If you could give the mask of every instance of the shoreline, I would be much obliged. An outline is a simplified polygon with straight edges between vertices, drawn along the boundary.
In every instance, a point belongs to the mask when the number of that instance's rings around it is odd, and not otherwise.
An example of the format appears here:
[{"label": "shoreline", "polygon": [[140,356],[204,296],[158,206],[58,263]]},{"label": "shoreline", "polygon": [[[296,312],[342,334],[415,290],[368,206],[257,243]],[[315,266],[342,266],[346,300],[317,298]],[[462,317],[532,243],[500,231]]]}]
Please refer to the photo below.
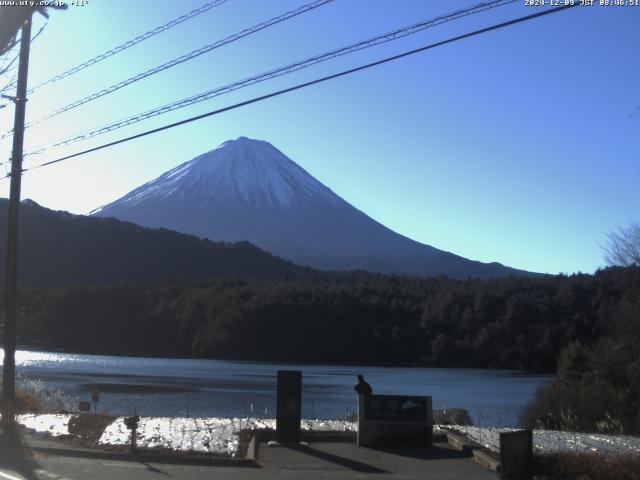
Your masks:
[{"label": "shoreline", "polygon": [[[63,349],[52,349],[42,346],[18,345],[16,351],[49,354],[80,355],[99,357],[110,357],[140,359],[213,361],[243,364],[249,363],[263,365],[276,365],[289,366],[293,365],[315,367],[324,365],[329,366],[342,366],[356,368],[399,368],[445,370],[471,370],[494,371],[507,371],[524,375],[539,375],[552,376],[557,375],[555,371],[531,369],[532,370],[505,367],[451,366],[441,366],[428,364],[364,363],[352,363],[321,361],[316,362],[310,361],[278,360],[258,360],[247,358],[230,358],[212,357],[183,354],[168,355],[164,354],[146,354],[98,352],[79,351]],[[0,365],[3,365],[4,349],[0,347]]]}]

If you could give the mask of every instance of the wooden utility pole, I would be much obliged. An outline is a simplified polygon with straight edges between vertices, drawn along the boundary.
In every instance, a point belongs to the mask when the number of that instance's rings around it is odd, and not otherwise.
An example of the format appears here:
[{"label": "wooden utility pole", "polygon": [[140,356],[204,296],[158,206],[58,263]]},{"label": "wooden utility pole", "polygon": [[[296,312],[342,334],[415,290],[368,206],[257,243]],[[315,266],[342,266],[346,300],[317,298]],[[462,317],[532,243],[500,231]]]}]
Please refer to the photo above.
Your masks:
[{"label": "wooden utility pole", "polygon": [[15,432],[15,360],[16,338],[17,296],[18,221],[19,216],[22,167],[27,81],[31,33],[32,15],[30,12],[22,24],[20,51],[16,96],[13,100],[15,104],[13,146],[11,162],[10,195],[9,199],[8,216],[5,291],[5,315],[2,411],[2,427],[4,436],[12,436]]}]

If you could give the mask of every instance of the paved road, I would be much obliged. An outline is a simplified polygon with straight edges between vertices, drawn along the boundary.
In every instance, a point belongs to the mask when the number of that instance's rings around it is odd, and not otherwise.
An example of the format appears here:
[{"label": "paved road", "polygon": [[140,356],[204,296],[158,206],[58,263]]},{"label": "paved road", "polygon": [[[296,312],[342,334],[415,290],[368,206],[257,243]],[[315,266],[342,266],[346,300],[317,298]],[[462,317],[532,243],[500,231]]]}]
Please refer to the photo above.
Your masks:
[{"label": "paved road", "polygon": [[6,468],[0,466],[0,480],[116,480],[139,480],[171,478],[190,480],[202,479],[267,480],[285,478],[309,480],[331,478],[344,479],[363,478],[411,480],[415,479],[466,480],[497,480],[498,475],[476,464],[461,453],[451,449],[447,444],[437,444],[431,449],[405,449],[393,451],[385,451],[361,448],[351,443],[313,443],[308,447],[291,448],[283,447],[270,448],[261,443],[259,450],[259,468],[194,466],[103,460],[35,454],[28,461],[5,463]]}]

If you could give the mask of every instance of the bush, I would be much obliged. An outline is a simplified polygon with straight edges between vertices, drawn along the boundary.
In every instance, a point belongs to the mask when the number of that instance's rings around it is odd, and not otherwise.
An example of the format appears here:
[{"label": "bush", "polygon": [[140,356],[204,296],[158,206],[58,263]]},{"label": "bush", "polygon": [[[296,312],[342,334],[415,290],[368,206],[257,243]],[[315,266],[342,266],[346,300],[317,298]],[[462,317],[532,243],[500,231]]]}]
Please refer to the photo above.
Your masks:
[{"label": "bush", "polygon": [[442,410],[433,410],[434,423],[440,425],[473,425],[471,417],[466,409],[460,408],[449,408]]},{"label": "bush", "polygon": [[539,390],[521,417],[521,423],[526,427],[619,434],[624,433],[640,433],[640,321],[640,300],[636,294],[618,303],[615,310],[611,312],[606,334],[591,346],[586,346],[577,341],[571,343],[562,352],[559,358],[557,375],[552,384]]},{"label": "bush", "polygon": [[[47,388],[41,381],[27,379],[20,377],[16,377],[15,408],[16,413],[55,413],[72,410],[74,399],[69,397],[59,390]],[[0,391],[2,388],[2,382],[0,378]]]},{"label": "bush", "polygon": [[39,398],[31,392],[16,388],[15,401],[15,407],[16,413],[37,413],[42,411],[42,405]]},{"label": "bush", "polygon": [[[37,392],[33,389],[26,388],[28,389],[21,388],[21,386],[16,384],[15,403],[15,407],[16,413],[31,413],[40,412],[42,409],[42,403],[40,402],[40,398]],[[2,379],[0,379],[0,401],[5,391],[3,391]]]},{"label": "bush", "polygon": [[617,455],[594,453],[554,453],[534,456],[534,475],[539,480],[573,480],[580,478],[591,480],[640,480],[640,456],[634,455]]}]

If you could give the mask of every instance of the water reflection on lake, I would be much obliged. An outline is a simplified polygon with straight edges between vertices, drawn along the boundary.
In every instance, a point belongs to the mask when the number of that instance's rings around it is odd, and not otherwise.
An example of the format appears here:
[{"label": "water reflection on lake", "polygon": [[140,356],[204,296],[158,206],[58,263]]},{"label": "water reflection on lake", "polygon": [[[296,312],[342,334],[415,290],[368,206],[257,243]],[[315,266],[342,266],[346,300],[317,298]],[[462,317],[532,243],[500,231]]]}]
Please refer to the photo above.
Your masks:
[{"label": "water reflection on lake", "polygon": [[462,407],[468,409],[476,421],[486,425],[515,424],[520,411],[532,397],[537,388],[550,382],[553,376],[527,374],[506,370],[417,368],[293,364],[213,360],[122,357],[26,351],[18,351],[16,355],[17,371],[20,376],[41,381],[48,387],[56,388],[79,400],[89,400],[91,388],[97,387],[102,392],[97,410],[117,414],[128,414],[135,406],[138,414],[150,416],[215,416],[226,417],[275,415],[276,370],[281,369],[298,369],[303,371],[303,417],[324,419],[335,418],[356,410],[356,398],[353,389],[356,374],[362,373],[374,389],[374,393],[395,394],[432,395],[434,408]]}]

